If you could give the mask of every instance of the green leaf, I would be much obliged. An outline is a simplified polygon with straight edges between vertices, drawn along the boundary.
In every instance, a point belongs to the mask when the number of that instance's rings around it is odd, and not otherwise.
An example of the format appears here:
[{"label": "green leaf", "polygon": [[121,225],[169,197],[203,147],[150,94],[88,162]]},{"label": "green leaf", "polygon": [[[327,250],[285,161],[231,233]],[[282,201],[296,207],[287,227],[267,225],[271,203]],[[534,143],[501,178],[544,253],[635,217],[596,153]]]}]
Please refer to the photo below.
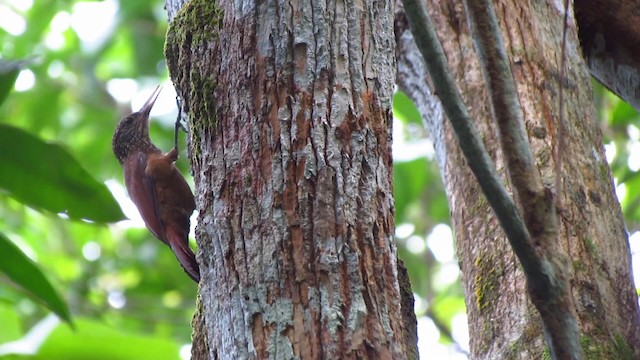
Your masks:
[{"label": "green leaf", "polygon": [[63,320],[71,324],[71,319],[68,307],[36,264],[30,259],[14,244],[0,232],[0,273],[3,273],[12,282],[18,287],[23,290],[34,300],[43,304],[57,315]]},{"label": "green leaf", "polygon": [[57,327],[42,346],[35,357],[36,359],[57,360],[72,360],[76,359],[89,360],[176,360],[180,358],[178,345],[169,339],[149,337],[128,333],[119,329],[110,328],[100,323],[86,319],[76,319],[77,331],[72,331],[66,327]]},{"label": "green leaf", "polygon": [[15,340],[21,337],[21,320],[18,314],[15,309],[15,305],[6,301],[0,300],[0,324],[3,324],[0,327],[0,344]]},{"label": "green leaf", "polygon": [[424,192],[428,183],[428,177],[427,160],[424,158],[418,158],[408,162],[394,162],[394,183],[397,184],[394,189],[394,193],[396,213],[396,219],[404,219],[404,214],[408,206],[419,198],[420,194]]},{"label": "green leaf", "polygon": [[4,189],[12,196],[24,203],[35,208],[47,210],[54,213],[64,213],[72,219],[85,219],[97,222],[115,222],[125,218],[119,206],[106,186],[95,179],[61,146],[44,142],[40,139],[22,130],[9,126],[0,124],[0,153],[4,154],[0,163],[0,188]]},{"label": "green leaf", "polygon": [[21,69],[27,64],[32,61],[28,60],[8,60],[0,59],[0,105],[4,102],[12,89],[16,79]]},{"label": "green leaf", "polygon": [[418,110],[412,100],[404,93],[398,90],[394,95],[393,100],[393,113],[395,118],[399,119],[402,123],[407,124],[409,123],[422,124],[422,119],[420,114]]},{"label": "green leaf", "polygon": [[611,100],[613,106],[610,113],[610,117],[609,121],[612,126],[616,126],[621,125],[625,126],[634,123],[634,120],[638,120],[638,112],[630,105],[627,102],[623,101],[617,97],[612,95]]}]

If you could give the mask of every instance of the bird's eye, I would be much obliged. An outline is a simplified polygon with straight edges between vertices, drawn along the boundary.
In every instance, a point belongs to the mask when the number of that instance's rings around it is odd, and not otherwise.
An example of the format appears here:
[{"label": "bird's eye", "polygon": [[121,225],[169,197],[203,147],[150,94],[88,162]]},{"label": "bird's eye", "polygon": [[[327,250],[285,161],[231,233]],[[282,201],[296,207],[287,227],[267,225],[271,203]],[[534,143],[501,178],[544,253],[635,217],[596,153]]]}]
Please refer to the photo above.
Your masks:
[{"label": "bird's eye", "polygon": [[129,117],[126,117],[123,121],[125,125],[131,125],[133,122],[134,118],[131,116],[127,116]]}]

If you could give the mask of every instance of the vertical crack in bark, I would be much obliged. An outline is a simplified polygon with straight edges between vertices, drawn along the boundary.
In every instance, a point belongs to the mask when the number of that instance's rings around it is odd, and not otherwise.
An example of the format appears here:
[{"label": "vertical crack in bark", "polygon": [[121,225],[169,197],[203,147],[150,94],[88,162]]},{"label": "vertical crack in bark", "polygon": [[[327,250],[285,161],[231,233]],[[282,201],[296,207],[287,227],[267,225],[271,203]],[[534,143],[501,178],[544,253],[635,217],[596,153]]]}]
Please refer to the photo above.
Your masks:
[{"label": "vertical crack in bark", "polygon": [[[363,54],[364,40],[364,36],[362,31],[358,31],[362,25],[361,20],[361,16],[356,16],[359,12],[356,8],[353,1],[347,1],[345,6],[347,30],[347,59],[348,73],[350,84],[349,90],[351,93],[351,99],[353,106],[353,111],[355,114],[356,118],[362,115],[362,84],[357,80],[365,80],[363,74],[362,63],[359,61],[360,57],[356,50]],[[356,21],[359,17],[360,21]],[[360,68],[356,67],[360,64]]]},{"label": "vertical crack in bark", "polygon": [[[308,213],[305,222],[309,227],[308,232],[305,237],[310,243],[308,246],[310,254],[309,259],[309,269],[311,273],[315,275],[314,280],[316,295],[319,299],[317,314],[314,324],[316,330],[316,334],[319,334],[319,341],[318,348],[320,356],[324,358],[324,340],[322,302],[321,279],[318,278],[318,272],[315,264],[317,256],[315,246],[315,222],[313,221],[314,207],[314,199],[317,195],[315,183],[307,179],[307,183],[311,185],[307,196],[308,204]],[[316,34],[314,0],[309,0],[309,7],[311,14],[311,28],[313,39],[313,48],[312,52],[314,75],[307,90],[302,93],[302,99],[307,92],[311,103],[308,104],[309,112],[309,118],[305,117],[303,121],[309,121],[308,134],[306,134],[311,150],[306,156],[313,156],[314,160],[313,173],[317,176],[318,168],[318,163],[317,148],[313,134],[314,129],[315,109],[314,104],[318,57],[317,59],[318,48],[318,42]]]}]

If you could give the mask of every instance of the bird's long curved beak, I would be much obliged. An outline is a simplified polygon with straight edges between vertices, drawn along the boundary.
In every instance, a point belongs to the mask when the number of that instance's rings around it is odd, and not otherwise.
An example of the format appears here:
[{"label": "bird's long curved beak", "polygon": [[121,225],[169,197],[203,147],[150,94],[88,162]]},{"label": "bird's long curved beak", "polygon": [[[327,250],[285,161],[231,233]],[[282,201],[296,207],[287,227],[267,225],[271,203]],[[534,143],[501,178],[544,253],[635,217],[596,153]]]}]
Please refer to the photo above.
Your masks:
[{"label": "bird's long curved beak", "polygon": [[148,117],[151,110],[154,104],[158,97],[161,90],[162,89],[160,85],[153,91],[153,92],[149,98],[142,107],[139,112],[142,114],[146,117]]}]

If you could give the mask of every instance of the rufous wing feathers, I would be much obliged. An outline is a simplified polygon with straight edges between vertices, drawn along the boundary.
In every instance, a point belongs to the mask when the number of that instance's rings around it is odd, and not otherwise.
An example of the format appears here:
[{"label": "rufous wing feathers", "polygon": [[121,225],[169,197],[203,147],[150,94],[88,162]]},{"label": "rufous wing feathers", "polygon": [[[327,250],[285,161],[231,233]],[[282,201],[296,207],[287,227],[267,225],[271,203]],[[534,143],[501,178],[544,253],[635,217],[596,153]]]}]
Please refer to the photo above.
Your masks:
[{"label": "rufous wing feathers", "polygon": [[194,252],[191,249],[188,244],[188,239],[182,239],[178,232],[174,232],[172,228],[167,228],[166,232],[168,243],[185,272],[196,282],[200,282],[200,276],[199,267],[196,260]]}]

